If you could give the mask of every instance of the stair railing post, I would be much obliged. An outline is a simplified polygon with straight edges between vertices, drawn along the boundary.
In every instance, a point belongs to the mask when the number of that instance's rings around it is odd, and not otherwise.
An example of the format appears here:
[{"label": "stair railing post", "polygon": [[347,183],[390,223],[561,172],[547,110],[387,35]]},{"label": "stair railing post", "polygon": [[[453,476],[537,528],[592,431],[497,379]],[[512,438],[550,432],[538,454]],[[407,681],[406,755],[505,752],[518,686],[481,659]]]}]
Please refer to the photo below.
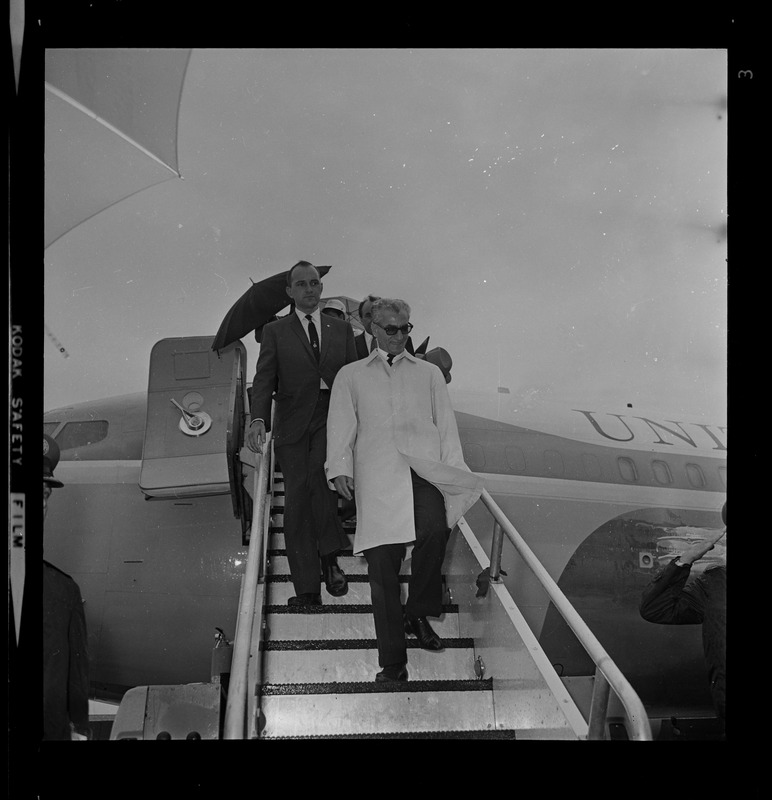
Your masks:
[{"label": "stair railing post", "polygon": [[601,740],[605,738],[605,727],[610,691],[610,686],[600,669],[596,666],[595,677],[588,723],[588,740]]},{"label": "stair railing post", "polygon": [[501,565],[501,559],[503,544],[503,540],[504,536],[502,528],[498,521],[494,519],[493,534],[491,543],[490,570],[490,578],[494,581],[498,581],[500,577]]}]

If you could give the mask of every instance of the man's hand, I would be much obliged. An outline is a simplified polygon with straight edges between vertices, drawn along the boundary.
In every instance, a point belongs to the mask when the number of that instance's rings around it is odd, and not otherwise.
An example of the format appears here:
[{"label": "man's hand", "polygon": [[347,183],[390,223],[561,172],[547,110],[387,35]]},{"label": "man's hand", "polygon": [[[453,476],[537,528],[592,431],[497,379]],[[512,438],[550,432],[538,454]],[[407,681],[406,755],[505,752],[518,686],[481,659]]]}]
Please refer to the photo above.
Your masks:
[{"label": "man's hand", "polygon": [[726,533],[722,532],[721,534],[710,540],[704,540],[696,542],[684,550],[683,554],[679,557],[679,562],[684,565],[691,564],[698,560],[708,552],[714,548],[716,542]]},{"label": "man's hand", "polygon": [[254,422],[247,429],[245,437],[245,443],[249,450],[256,453],[262,453],[266,435],[264,422],[260,420]]},{"label": "man's hand", "polygon": [[354,482],[353,478],[345,475],[341,475],[333,478],[333,483],[337,492],[345,499],[350,500],[353,498]]}]

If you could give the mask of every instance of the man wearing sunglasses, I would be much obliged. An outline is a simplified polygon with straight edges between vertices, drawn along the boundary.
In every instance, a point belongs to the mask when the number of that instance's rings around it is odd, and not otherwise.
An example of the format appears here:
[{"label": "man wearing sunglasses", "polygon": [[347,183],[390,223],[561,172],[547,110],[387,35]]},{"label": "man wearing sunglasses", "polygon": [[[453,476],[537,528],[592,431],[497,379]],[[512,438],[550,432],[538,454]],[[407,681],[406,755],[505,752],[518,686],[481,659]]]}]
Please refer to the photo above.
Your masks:
[{"label": "man wearing sunglasses", "polygon": [[[360,303],[358,308],[359,318],[365,331],[356,336],[355,342],[358,358],[367,358],[377,345],[377,341],[372,330],[372,308],[374,303],[381,298],[371,294],[366,296]],[[405,345],[405,349],[411,354],[414,354],[414,349],[412,341],[408,334]]]},{"label": "man wearing sunglasses", "polygon": [[[410,307],[403,300],[379,298],[372,305],[372,330],[378,346],[368,357],[340,368],[333,386],[328,417],[327,475],[343,498],[356,498],[357,524],[353,550],[367,559],[380,667],[376,682],[407,681],[407,653],[405,633],[414,634],[422,648],[432,651],[442,650],[443,644],[426,617],[442,615],[442,565],[450,530],[481,495],[482,479],[470,472],[463,458],[458,432],[444,377],[439,367],[406,352],[406,341],[411,330]],[[402,607],[399,577],[400,566],[409,546],[413,549],[407,603]]]}]

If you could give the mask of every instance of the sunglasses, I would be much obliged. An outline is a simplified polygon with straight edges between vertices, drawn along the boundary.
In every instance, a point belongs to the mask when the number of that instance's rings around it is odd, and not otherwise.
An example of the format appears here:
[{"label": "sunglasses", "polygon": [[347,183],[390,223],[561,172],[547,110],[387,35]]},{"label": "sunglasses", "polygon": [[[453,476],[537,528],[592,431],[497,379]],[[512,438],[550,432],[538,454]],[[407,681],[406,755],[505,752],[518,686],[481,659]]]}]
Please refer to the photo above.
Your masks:
[{"label": "sunglasses", "polygon": [[410,323],[408,323],[402,326],[395,326],[393,325],[383,326],[373,322],[373,324],[380,328],[389,336],[395,336],[399,332],[406,336],[411,332],[414,326]]}]

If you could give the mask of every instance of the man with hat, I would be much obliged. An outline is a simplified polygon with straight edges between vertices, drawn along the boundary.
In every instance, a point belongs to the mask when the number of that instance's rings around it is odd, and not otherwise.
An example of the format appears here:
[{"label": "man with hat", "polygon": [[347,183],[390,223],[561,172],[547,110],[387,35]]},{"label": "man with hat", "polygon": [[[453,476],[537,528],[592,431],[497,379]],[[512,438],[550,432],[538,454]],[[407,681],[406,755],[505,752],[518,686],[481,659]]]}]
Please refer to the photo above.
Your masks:
[{"label": "man with hat", "polygon": [[328,299],[321,311],[321,313],[327,315],[335,317],[341,320],[346,321],[347,313],[346,307],[343,302],[336,298]]},{"label": "man with hat", "polygon": [[[86,622],[80,590],[76,582],[68,575],[44,560],[43,567],[43,740],[65,740],[90,738],[88,711],[89,684]],[[53,438],[44,433],[43,452],[43,500],[45,521],[49,498],[53,489],[63,487],[63,483],[54,477],[54,471],[60,459],[59,447]]]}]

